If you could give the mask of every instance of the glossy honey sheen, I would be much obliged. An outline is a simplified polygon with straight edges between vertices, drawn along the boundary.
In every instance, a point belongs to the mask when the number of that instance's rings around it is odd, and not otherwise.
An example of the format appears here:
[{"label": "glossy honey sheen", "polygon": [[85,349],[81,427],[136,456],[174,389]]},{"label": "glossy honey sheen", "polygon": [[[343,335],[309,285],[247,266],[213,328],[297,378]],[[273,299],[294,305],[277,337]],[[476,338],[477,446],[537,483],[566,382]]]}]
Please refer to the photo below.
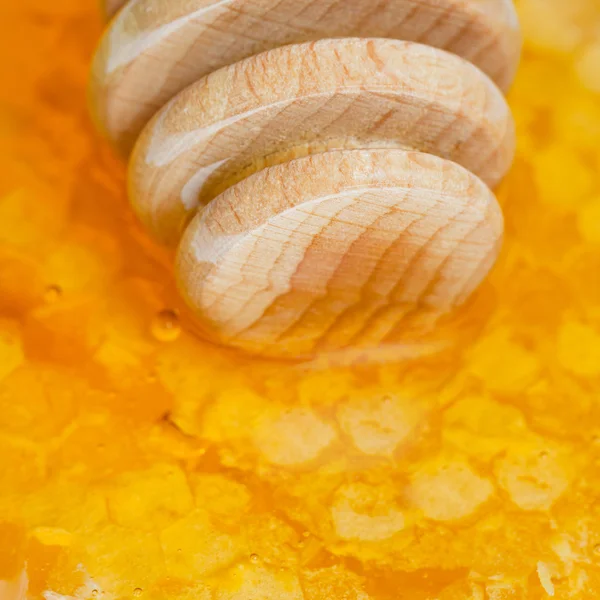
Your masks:
[{"label": "glossy honey sheen", "polygon": [[498,193],[506,220],[506,243],[489,284],[432,339],[410,346],[295,364],[253,361],[203,343],[191,331],[176,297],[169,261],[147,240],[126,205],[123,167],[93,132],[87,118],[84,94],[88,65],[101,25],[92,0],[28,1],[0,10],[0,73],[0,371],[0,599],[37,599],[266,600],[541,600],[553,597],[586,600],[600,595],[600,180],[600,90],[599,9],[593,0],[520,0],[518,7],[526,38],[524,61],[509,99],[517,121],[518,159]]}]

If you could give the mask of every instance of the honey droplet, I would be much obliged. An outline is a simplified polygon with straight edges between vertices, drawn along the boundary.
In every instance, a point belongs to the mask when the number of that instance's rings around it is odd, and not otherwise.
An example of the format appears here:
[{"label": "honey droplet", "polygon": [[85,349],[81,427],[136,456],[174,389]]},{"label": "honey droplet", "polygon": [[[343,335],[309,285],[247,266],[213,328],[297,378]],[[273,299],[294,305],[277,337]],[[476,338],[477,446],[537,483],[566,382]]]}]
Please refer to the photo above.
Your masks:
[{"label": "honey droplet", "polygon": [[142,588],[135,588],[133,592],[133,596],[136,597],[136,598],[141,596],[143,592]]},{"label": "honey droplet", "polygon": [[593,549],[594,553],[599,556],[600,556],[600,544],[596,544]]},{"label": "honey droplet", "polygon": [[165,342],[171,342],[176,340],[179,336],[181,332],[181,328],[178,315],[176,311],[168,309],[164,309],[158,313],[152,323],[151,328],[152,334],[158,341]]},{"label": "honey droplet", "polygon": [[257,564],[259,561],[259,556],[256,554],[251,554],[250,559],[250,560],[253,564]]},{"label": "honey droplet", "polygon": [[91,593],[92,597],[97,597],[98,594],[98,590],[97,589],[93,589]]},{"label": "honey droplet", "polygon": [[56,285],[51,285],[46,288],[44,295],[44,299],[46,303],[51,304],[59,301],[62,295],[62,290],[60,286]]}]

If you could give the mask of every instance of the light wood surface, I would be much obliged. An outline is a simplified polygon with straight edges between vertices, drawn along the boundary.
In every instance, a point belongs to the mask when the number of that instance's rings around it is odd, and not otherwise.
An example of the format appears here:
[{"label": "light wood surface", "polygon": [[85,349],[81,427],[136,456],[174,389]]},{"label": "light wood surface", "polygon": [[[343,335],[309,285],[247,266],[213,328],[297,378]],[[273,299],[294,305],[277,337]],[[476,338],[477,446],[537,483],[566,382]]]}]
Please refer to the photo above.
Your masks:
[{"label": "light wood surface", "polygon": [[[269,49],[288,44],[335,37],[377,37],[416,41],[446,49],[465,58],[483,70],[504,90],[512,81],[520,51],[520,36],[513,5],[507,0],[130,0],[109,25],[97,52],[93,67],[92,88],[93,109],[98,125],[123,153],[128,153],[143,126],[155,112],[177,93],[190,84],[218,69]],[[122,0],[108,0],[105,11],[112,15]]]},{"label": "light wood surface", "polygon": [[193,219],[180,244],[176,268],[181,291],[213,336],[221,342],[264,354],[299,356],[351,346],[369,346],[395,339],[400,328],[418,312],[434,319],[464,301],[479,284],[495,260],[504,226],[500,209],[490,189],[473,174],[452,162],[422,153],[399,150],[347,150],[322,153],[268,168],[229,188]]},{"label": "light wood surface", "polygon": [[514,147],[514,128],[510,112],[502,94],[483,73],[469,63],[449,53],[416,43],[377,39],[335,39],[278,48],[217,71],[183,91],[152,119],[142,134],[131,158],[129,183],[131,201],[144,225],[163,243],[176,245],[183,229],[198,207],[206,204],[225,187],[268,164],[285,161],[294,156],[336,148],[359,147],[405,147],[431,153],[460,163],[494,187],[511,164]]},{"label": "light wood surface", "polygon": [[[129,0],[116,15],[103,38],[92,69],[91,100],[96,123],[124,153],[130,153],[128,180],[130,202],[150,235],[175,251],[177,282],[201,332],[213,340],[259,354],[280,357],[305,357],[396,342],[426,334],[474,292],[496,260],[502,242],[502,213],[490,189],[500,182],[512,162],[515,146],[514,122],[502,92],[512,80],[520,51],[520,37],[511,2],[499,0]],[[106,6],[107,15],[123,4],[117,0]]]}]

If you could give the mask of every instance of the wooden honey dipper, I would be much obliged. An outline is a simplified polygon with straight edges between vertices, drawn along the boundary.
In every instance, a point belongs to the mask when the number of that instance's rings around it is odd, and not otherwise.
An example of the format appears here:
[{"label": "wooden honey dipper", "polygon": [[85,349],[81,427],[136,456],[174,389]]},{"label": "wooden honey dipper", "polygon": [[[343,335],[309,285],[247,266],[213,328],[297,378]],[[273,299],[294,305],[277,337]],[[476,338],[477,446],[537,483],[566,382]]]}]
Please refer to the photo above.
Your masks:
[{"label": "wooden honey dipper", "polygon": [[166,246],[177,247],[176,272],[181,292],[208,335],[221,343],[268,355],[293,356],[376,344],[401,337],[407,318],[421,310],[433,316],[446,314],[467,299],[495,262],[503,232],[502,213],[490,189],[500,181],[514,159],[514,124],[503,93],[513,79],[520,53],[519,29],[511,0],[128,0],[108,0],[107,15],[114,13],[94,60],[91,84],[92,111],[99,126],[122,153],[130,156],[129,193],[134,209],[149,232]]}]

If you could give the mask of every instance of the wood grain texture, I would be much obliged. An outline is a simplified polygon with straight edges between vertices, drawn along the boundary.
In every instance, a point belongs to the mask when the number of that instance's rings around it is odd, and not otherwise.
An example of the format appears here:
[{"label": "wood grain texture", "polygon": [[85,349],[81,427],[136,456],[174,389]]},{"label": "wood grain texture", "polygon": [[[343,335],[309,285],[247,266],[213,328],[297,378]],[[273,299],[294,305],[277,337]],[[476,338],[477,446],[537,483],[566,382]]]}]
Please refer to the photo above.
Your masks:
[{"label": "wood grain texture", "polygon": [[160,242],[176,245],[184,228],[195,211],[216,196],[223,188],[267,165],[285,161],[291,157],[335,148],[362,147],[397,147],[415,149],[453,160],[472,171],[490,186],[496,185],[511,164],[514,150],[514,126],[508,106],[500,91],[479,69],[452,54],[416,43],[377,39],[335,39],[278,48],[217,71],[183,91],[150,121],[136,146],[130,162],[129,192],[135,210],[146,227]]},{"label": "wood grain texture", "polygon": [[[269,49],[288,44],[337,37],[378,37],[417,41],[427,45],[446,49],[468,60],[483,70],[504,90],[508,87],[514,76],[520,52],[520,33],[511,0],[131,0],[122,9],[107,29],[94,60],[91,93],[94,115],[99,126],[124,153],[128,153],[143,126],[160,107],[188,85],[218,69]],[[106,11],[110,15],[122,4],[122,0],[107,0]]]},{"label": "wood grain texture", "polygon": [[501,211],[490,189],[471,173],[452,162],[428,154],[399,150],[346,150],[321,153],[265,169],[228,189],[195,217],[186,232],[179,249],[176,269],[181,290],[213,338],[249,351],[280,356],[300,356],[352,346],[371,346],[394,338],[415,312],[426,313],[430,323],[464,301],[481,281],[493,263],[499,250],[503,227]]},{"label": "wood grain texture", "polygon": [[106,5],[107,15],[118,9],[96,54],[91,83],[92,110],[98,125],[125,154],[130,153],[128,184],[131,204],[151,236],[177,252],[176,271],[179,286],[203,336],[254,353],[278,357],[313,356],[320,352],[336,353],[427,336],[457,306],[465,302],[495,262],[502,241],[503,216],[490,189],[500,181],[512,163],[515,147],[514,123],[502,91],[512,80],[520,51],[520,38],[512,4],[505,0],[132,0],[124,4],[118,0]]}]

